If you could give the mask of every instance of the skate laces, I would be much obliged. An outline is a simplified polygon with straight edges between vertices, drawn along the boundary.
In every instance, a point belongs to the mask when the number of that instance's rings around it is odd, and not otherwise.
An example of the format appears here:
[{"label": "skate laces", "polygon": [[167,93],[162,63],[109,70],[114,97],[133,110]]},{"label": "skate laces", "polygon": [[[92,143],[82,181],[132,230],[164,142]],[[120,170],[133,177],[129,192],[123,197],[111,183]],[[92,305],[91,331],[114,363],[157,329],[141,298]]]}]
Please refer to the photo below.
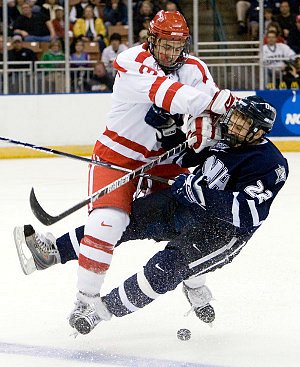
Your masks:
[{"label": "skate laces", "polygon": [[91,309],[92,313],[93,313],[102,320],[109,320],[113,316],[107,308],[105,304],[102,300],[99,293],[94,295],[87,294],[81,291],[80,290],[77,294],[77,300],[82,303],[87,304],[87,307]]},{"label": "skate laces", "polygon": [[53,254],[53,255],[57,254],[57,249],[56,251],[55,245],[53,240],[48,237],[52,236],[50,233],[48,233],[45,235],[36,233],[33,235],[35,240],[34,244],[35,248],[44,255],[48,256],[49,255]]},{"label": "skate laces", "polygon": [[209,303],[212,299],[212,294],[208,287],[204,285],[198,288],[188,288],[187,286],[187,295],[191,304],[193,308],[202,308],[209,304]]}]

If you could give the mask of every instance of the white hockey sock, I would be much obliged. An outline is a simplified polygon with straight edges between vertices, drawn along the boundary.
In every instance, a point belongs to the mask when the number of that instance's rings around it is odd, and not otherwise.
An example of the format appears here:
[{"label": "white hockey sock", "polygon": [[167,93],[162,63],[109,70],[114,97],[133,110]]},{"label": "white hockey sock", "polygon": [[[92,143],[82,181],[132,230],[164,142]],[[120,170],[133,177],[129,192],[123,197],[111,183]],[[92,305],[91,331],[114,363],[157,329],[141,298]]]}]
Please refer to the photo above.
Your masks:
[{"label": "white hockey sock", "polygon": [[113,208],[99,208],[92,211],[88,218],[85,228],[85,234],[83,239],[81,240],[79,258],[78,279],[77,286],[80,291],[89,294],[95,294],[99,293],[105,277],[106,272],[108,269],[112,260],[114,246],[121,237],[129,222],[129,215],[121,210]]}]

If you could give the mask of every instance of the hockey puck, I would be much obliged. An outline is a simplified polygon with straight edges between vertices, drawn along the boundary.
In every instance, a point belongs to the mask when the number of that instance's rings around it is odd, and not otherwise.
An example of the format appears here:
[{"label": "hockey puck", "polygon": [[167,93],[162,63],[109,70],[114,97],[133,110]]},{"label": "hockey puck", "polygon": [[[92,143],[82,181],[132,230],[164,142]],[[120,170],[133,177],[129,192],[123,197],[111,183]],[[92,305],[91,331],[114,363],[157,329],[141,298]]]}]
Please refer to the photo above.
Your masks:
[{"label": "hockey puck", "polygon": [[184,329],[179,329],[177,332],[177,337],[179,340],[186,341],[190,339],[191,337],[191,331],[189,329],[183,328]]}]

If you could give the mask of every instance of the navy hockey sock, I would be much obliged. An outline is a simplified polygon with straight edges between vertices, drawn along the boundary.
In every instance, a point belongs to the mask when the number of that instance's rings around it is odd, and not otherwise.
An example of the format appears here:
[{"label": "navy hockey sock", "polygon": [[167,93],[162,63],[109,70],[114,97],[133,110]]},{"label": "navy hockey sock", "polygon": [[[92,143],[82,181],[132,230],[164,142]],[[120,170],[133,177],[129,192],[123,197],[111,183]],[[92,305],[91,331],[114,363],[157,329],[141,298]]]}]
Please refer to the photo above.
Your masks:
[{"label": "navy hockey sock", "polygon": [[56,243],[61,259],[61,263],[63,264],[69,261],[78,259],[75,248],[76,249],[77,247],[77,253],[78,251],[80,242],[84,235],[84,226],[83,226],[76,228],[73,235],[69,232],[58,238],[57,237]]}]

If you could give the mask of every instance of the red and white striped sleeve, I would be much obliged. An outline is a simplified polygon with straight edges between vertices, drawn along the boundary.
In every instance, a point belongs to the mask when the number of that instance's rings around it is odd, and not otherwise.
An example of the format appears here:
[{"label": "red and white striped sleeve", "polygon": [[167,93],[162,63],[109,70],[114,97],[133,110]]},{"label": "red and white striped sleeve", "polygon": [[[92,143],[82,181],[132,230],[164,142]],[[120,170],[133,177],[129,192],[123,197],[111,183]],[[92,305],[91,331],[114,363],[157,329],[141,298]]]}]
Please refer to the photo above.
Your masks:
[{"label": "red and white striped sleeve", "polygon": [[113,98],[120,102],[129,103],[154,103],[158,106],[163,108],[173,114],[177,113],[184,114],[190,114],[194,116],[200,115],[209,104],[212,99],[213,95],[197,88],[173,80],[169,78],[161,71],[159,72],[152,67],[153,59],[151,55],[148,51],[140,49],[141,51],[137,53],[135,49],[129,49],[119,55],[115,61],[114,66],[118,71],[115,82]]}]

